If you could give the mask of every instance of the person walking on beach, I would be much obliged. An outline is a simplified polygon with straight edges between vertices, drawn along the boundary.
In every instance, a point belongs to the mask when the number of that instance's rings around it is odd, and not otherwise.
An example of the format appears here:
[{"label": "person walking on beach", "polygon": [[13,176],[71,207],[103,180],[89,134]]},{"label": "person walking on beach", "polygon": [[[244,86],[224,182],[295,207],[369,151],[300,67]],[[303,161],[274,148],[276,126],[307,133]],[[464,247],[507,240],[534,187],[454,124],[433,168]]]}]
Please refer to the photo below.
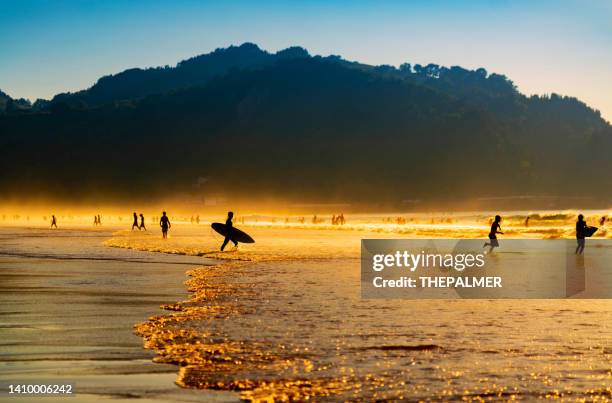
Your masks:
[{"label": "person walking on beach", "polygon": [[94,215],[94,226],[97,226],[98,224],[98,216],[96,215]]},{"label": "person walking on beach", "polygon": [[223,243],[221,246],[220,250],[223,251],[227,244],[231,241],[233,242],[235,247],[239,246],[238,245],[238,243],[233,237],[233,225],[232,221],[234,213],[231,210],[228,214],[227,219],[225,224],[226,226],[226,235]]},{"label": "person walking on beach", "polygon": [[497,239],[496,234],[503,234],[501,228],[500,223],[502,219],[500,215],[496,215],[494,221],[492,222],[490,232],[488,236],[490,241],[482,246],[485,247],[490,246],[489,253],[491,253],[495,247],[500,247]]},{"label": "person walking on beach", "polygon": [[577,245],[575,253],[578,255],[583,253],[585,246],[585,239],[586,235],[587,227],[586,221],[584,221],[584,215],[580,214],[576,223],[576,233]]},{"label": "person walking on beach", "polygon": [[51,228],[55,227],[56,229],[58,228],[57,225],[57,221],[55,216],[53,215],[52,214]]},{"label": "person walking on beach", "polygon": [[133,231],[135,227],[136,228],[140,229],[138,222],[138,217],[136,212],[134,212],[133,215],[133,222],[132,229]]},{"label": "person walking on beach", "polygon": [[140,217],[140,225],[139,230],[145,229],[144,230],[146,231],[144,216],[141,212]]},{"label": "person walking on beach", "polygon": [[162,212],[162,216],[160,219],[160,226],[162,230],[162,235],[163,239],[167,239],[167,234],[168,230],[171,226],[171,224],[168,217],[167,218],[166,211]]}]

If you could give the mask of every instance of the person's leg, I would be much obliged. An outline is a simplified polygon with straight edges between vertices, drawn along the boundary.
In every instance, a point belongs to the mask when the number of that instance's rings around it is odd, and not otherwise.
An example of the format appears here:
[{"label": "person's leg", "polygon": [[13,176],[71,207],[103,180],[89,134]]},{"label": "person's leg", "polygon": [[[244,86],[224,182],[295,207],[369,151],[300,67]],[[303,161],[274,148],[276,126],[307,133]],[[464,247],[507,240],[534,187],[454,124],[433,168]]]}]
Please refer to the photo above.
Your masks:
[{"label": "person's leg", "polygon": [[238,246],[238,242],[232,238],[231,240],[234,244],[235,248],[236,247]]},{"label": "person's leg", "polygon": [[222,252],[230,240],[230,237],[225,237],[223,244],[221,246],[221,250]]}]

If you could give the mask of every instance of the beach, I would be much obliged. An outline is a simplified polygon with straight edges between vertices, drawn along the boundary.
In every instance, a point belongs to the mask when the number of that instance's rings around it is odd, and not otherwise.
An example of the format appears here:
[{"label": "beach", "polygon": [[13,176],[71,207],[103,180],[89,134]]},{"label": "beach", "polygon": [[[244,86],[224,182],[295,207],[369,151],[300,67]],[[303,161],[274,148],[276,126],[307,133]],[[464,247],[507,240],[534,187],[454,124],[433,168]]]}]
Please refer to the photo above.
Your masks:
[{"label": "beach", "polygon": [[[4,385],[11,383],[69,383],[74,385],[75,401],[143,401],[159,402],[168,401],[237,401],[234,393],[193,391],[175,386],[176,370],[175,366],[154,364],[151,360],[154,354],[142,348],[142,339],[133,334],[133,325],[158,312],[161,304],[186,298],[187,294],[183,284],[187,268],[209,263],[205,259],[114,249],[103,246],[102,242],[111,236],[113,228],[95,230],[81,227],[51,231],[45,228],[2,227],[0,231],[0,314],[2,318],[0,326],[2,350],[0,354],[0,377]],[[32,401],[32,396],[10,397],[3,395],[0,400]],[[43,401],[63,400],[61,397],[41,397]]]},{"label": "beach", "polygon": [[[136,398],[147,401],[234,400],[301,400],[332,401],[385,399],[432,400],[522,399],[557,398],[576,400],[610,399],[612,395],[612,300],[442,300],[362,299],[360,292],[360,239],[450,236],[463,232],[483,237],[487,227],[474,222],[426,223],[427,218],[411,226],[362,222],[345,227],[262,221],[235,224],[255,238],[257,242],[218,252],[222,238],[204,221],[199,226],[175,219],[167,240],[162,240],[158,229],[142,232],[115,228],[62,230],[2,228],[3,324],[3,378],[23,381],[50,378],[74,380],[80,400]],[[531,234],[565,233],[548,225],[530,227]],[[518,222],[509,232],[521,232]]]},{"label": "beach", "polygon": [[[308,228],[270,224],[242,227],[258,241],[224,253],[215,250],[221,240],[205,228],[188,225],[177,229],[166,243],[148,235],[119,232],[105,244],[117,247],[214,257],[222,261],[216,265],[191,270],[187,285],[192,297],[172,306],[168,313],[154,316],[136,327],[147,347],[157,352],[156,362],[179,364],[177,383],[188,388],[238,390],[242,399],[302,400],[308,398],[333,401],[387,399],[427,400],[568,398],[589,400],[610,398],[612,381],[610,341],[612,337],[612,302],[607,300],[361,300],[359,269],[359,239],[364,238],[400,238],[405,235],[391,228],[384,230],[344,230],[330,227]],[[432,226],[418,231],[433,232],[436,227]],[[442,236],[449,234],[441,228],[438,233]]]}]

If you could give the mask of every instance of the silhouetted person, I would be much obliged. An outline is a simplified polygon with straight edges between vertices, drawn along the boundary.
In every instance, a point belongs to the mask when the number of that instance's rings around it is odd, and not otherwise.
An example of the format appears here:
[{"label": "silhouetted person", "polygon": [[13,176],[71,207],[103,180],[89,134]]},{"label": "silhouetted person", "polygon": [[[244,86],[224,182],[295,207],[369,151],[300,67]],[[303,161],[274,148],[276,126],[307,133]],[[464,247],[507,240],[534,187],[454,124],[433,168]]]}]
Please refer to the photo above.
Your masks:
[{"label": "silhouetted person", "polygon": [[98,218],[96,214],[94,217],[94,226],[97,226],[98,224]]},{"label": "silhouetted person", "polygon": [[200,219],[199,215],[196,215],[195,221],[197,225],[198,224],[200,223]]},{"label": "silhouetted person", "polygon": [[101,217],[98,213],[97,219],[98,217],[98,224],[99,226],[103,225],[101,223]]},{"label": "silhouetted person", "polygon": [[57,230],[57,221],[55,216],[53,215],[52,214],[51,228],[55,227]]},{"label": "silhouetted person", "polygon": [[499,247],[499,244],[497,239],[496,234],[502,234],[500,223],[502,219],[499,215],[496,215],[494,221],[492,222],[490,232],[488,236],[490,241],[487,243],[485,243],[483,247],[490,246],[489,253],[491,253],[495,247]]},{"label": "silhouetted person", "polygon": [[146,231],[144,216],[141,212],[140,217],[140,225],[139,229],[141,230],[144,229]]},{"label": "silhouetted person", "polygon": [[600,223],[600,226],[604,226],[606,222],[607,218],[607,216],[602,216],[599,223]]},{"label": "silhouetted person", "polygon": [[133,221],[132,230],[134,230],[134,228],[140,229],[139,226],[138,221],[138,217],[136,212],[134,212],[133,215]]},{"label": "silhouetted person", "polygon": [[165,211],[164,211],[161,218],[160,219],[160,226],[162,230],[162,235],[164,239],[166,239],[168,230],[171,226],[171,224],[168,217],[167,216]]},{"label": "silhouetted person", "polygon": [[529,227],[529,221],[530,217],[528,215],[525,220],[525,227]]},{"label": "silhouetted person", "polygon": [[576,223],[576,232],[577,246],[575,254],[582,254],[584,250],[585,246],[585,240],[587,227],[586,223],[582,214],[580,214]]},{"label": "silhouetted person", "polygon": [[223,243],[220,249],[222,252],[230,240],[231,241],[232,241],[236,247],[238,246],[238,242],[237,241],[233,239],[233,225],[232,220],[233,216],[233,212],[229,211],[231,212],[228,212],[228,216],[225,225],[226,223],[226,235]]}]

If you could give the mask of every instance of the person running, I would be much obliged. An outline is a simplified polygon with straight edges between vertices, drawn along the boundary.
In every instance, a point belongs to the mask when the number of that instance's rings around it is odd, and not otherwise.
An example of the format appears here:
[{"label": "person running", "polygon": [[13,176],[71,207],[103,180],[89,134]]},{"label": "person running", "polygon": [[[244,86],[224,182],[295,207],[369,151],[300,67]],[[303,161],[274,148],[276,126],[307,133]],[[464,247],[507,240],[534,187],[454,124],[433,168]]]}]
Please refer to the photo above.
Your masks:
[{"label": "person running", "polygon": [[234,215],[232,211],[228,212],[228,216],[225,224],[226,226],[226,235],[223,243],[221,246],[220,250],[223,251],[227,244],[231,241],[233,242],[235,247],[239,246],[238,245],[238,242],[234,239],[233,238],[233,226],[232,219]]},{"label": "person running", "polygon": [[145,229],[144,230],[146,231],[144,215],[141,212],[140,217],[140,225],[139,230]]},{"label": "person running", "polygon": [[496,215],[494,221],[492,222],[490,232],[488,236],[490,241],[487,243],[485,243],[483,247],[490,246],[489,253],[491,253],[495,247],[499,247],[499,243],[496,236],[498,234],[503,234],[500,224],[502,220],[501,216]]},{"label": "person running", "polygon": [[132,230],[134,230],[134,228],[140,229],[139,226],[138,221],[138,217],[136,212],[134,212],[133,215],[133,221]]},{"label": "person running", "polygon": [[55,227],[56,229],[58,228],[57,225],[57,221],[55,216],[53,215],[52,214],[51,228]]},{"label": "person running", "polygon": [[167,237],[168,230],[171,226],[171,224],[168,217],[167,218],[166,211],[162,212],[162,216],[160,219],[160,226],[162,230],[162,233],[163,239],[166,239]]},{"label": "person running", "polygon": [[587,226],[586,221],[584,221],[584,215],[580,214],[576,223],[576,233],[577,245],[576,249],[575,254],[582,254],[584,250],[585,246],[586,231],[588,227]]}]

